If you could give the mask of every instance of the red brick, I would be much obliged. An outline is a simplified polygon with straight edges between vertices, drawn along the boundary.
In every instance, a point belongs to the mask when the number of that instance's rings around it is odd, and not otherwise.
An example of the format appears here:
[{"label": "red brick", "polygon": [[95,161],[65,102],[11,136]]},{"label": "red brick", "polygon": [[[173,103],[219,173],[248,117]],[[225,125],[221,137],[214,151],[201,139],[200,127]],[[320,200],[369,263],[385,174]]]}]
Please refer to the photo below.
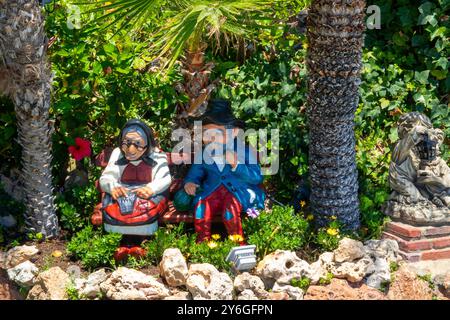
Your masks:
[{"label": "red brick", "polygon": [[421,260],[433,260],[446,259],[450,259],[450,248],[447,249],[435,250],[426,251],[421,253]]},{"label": "red brick", "polygon": [[450,237],[445,237],[443,238],[436,238],[432,240],[433,244],[433,248],[438,249],[449,247],[450,247]]},{"label": "red brick", "polygon": [[450,247],[450,237],[436,238],[427,239],[411,240],[405,240],[401,238],[394,234],[387,232],[383,232],[383,238],[388,238],[397,241],[400,249],[406,252],[411,252],[425,250],[429,250],[433,248],[440,249]]},{"label": "red brick", "polygon": [[450,226],[443,226],[439,227],[427,227],[427,228],[423,230],[423,235],[428,236],[432,236],[439,235],[443,236],[446,235],[450,235]]},{"label": "red brick", "polygon": [[408,252],[419,251],[424,250],[428,250],[433,248],[433,241],[428,239],[423,239],[425,240],[409,241],[405,241],[401,243],[399,243],[399,247],[404,250]]},{"label": "red brick", "polygon": [[409,238],[418,238],[422,235],[422,231],[421,228],[398,222],[389,222],[386,226],[387,231],[390,231],[398,235]]}]

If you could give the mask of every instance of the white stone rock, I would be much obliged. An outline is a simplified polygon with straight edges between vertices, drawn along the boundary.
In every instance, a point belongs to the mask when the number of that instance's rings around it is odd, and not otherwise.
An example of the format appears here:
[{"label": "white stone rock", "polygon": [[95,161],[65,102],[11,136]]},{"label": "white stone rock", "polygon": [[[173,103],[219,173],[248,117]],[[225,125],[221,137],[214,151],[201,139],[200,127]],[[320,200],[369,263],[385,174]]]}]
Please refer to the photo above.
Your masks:
[{"label": "white stone rock", "polygon": [[248,289],[244,289],[237,297],[237,300],[259,300],[257,296],[255,295],[254,291]]},{"label": "white stone rock", "polygon": [[397,262],[403,259],[401,257],[399,254],[399,249],[398,244],[395,240],[389,239],[385,239],[381,240],[369,240],[365,242],[364,249],[365,253],[373,258],[385,258],[389,262]]},{"label": "white stone rock", "polygon": [[371,275],[367,277],[366,282],[367,285],[374,288],[379,289],[381,288],[381,284],[385,282],[390,282],[390,268],[389,264],[385,258],[376,258],[374,264],[368,268],[367,272]]},{"label": "white stone rock", "polygon": [[171,295],[168,297],[164,298],[164,300],[192,300],[192,297],[190,293],[185,291],[177,290],[171,290]]},{"label": "white stone rock", "polygon": [[292,279],[311,275],[310,265],[305,261],[297,257],[294,251],[278,250],[266,256],[263,260],[258,263],[256,270],[256,274],[262,279],[265,284],[266,288],[271,288],[276,281],[280,284],[290,284]]},{"label": "white stone rock", "polygon": [[366,275],[368,270],[372,267],[373,261],[369,257],[365,257],[355,262],[345,262],[336,264],[332,266],[330,272],[337,278],[345,279],[351,282],[358,282],[362,280]]},{"label": "white stone rock", "polygon": [[70,276],[59,267],[53,267],[39,274],[36,278],[34,282],[35,284],[28,294],[27,299],[32,300],[64,300],[68,299],[67,290],[66,292],[67,287],[70,283]]},{"label": "white stone rock", "polygon": [[[239,293],[250,290],[257,299],[268,299],[268,293],[265,289],[264,283],[259,277],[252,275],[247,272],[243,272],[245,273],[240,274],[235,278],[234,283],[234,288],[238,294]],[[248,293],[244,294],[247,295]]]},{"label": "white stone rock", "polygon": [[330,266],[333,264],[334,258],[334,253],[332,252],[325,252],[320,255],[318,261],[319,261],[325,266]]},{"label": "white stone rock", "polygon": [[363,243],[349,238],[343,238],[339,243],[338,248],[334,252],[334,261],[339,263],[346,262],[351,262],[361,258],[365,255]]},{"label": "white stone rock", "polygon": [[9,250],[6,255],[5,264],[5,268],[8,269],[12,268],[23,262],[27,261],[28,260],[39,253],[39,251],[36,246],[30,246],[24,245],[22,246],[17,246]]},{"label": "white stone rock", "polygon": [[[104,268],[99,270],[90,274],[86,280],[84,282],[82,286],[78,291],[80,295],[91,299],[98,297],[101,293],[100,285],[107,280],[108,276]],[[75,282],[75,284],[77,280],[76,278]]]},{"label": "white stone rock", "polygon": [[311,284],[317,284],[320,280],[322,278],[326,278],[328,272],[327,265],[328,264],[323,263],[320,259],[310,264],[309,272],[304,275],[311,280]]},{"label": "white stone rock", "polygon": [[33,281],[39,272],[38,268],[34,264],[29,261],[25,261],[17,265],[13,268],[8,269],[7,272],[9,279],[15,282],[19,285],[23,287],[30,287],[33,285]]},{"label": "white stone rock", "polygon": [[302,289],[289,285],[281,285],[277,283],[275,283],[274,288],[273,286],[272,292],[277,293],[286,293],[289,295],[289,299],[292,300],[303,300],[304,293]]},{"label": "white stone rock", "polygon": [[101,291],[105,294],[106,298],[114,300],[154,300],[163,299],[169,296],[170,292],[163,284],[159,282],[153,277],[145,274],[139,271],[123,267],[120,267],[114,271],[106,281],[100,284]]},{"label": "white stone rock", "polygon": [[77,278],[73,279],[73,286],[79,293],[84,288],[87,281],[87,279],[81,278]]},{"label": "white stone rock", "polygon": [[188,270],[187,266],[186,261],[180,250],[177,248],[171,248],[165,250],[161,261],[159,266],[161,276],[165,278],[166,282],[171,286],[182,286],[186,284],[186,280],[188,275]]},{"label": "white stone rock", "polygon": [[241,274],[240,274],[235,278],[234,283],[234,287],[237,292],[241,292],[247,289],[251,290],[252,291],[264,290],[264,284],[262,280],[258,277],[250,274],[251,273],[245,272]]},{"label": "white stone rock", "polygon": [[226,273],[220,272],[213,266],[210,264],[204,263],[202,264],[192,264],[189,269],[186,285],[194,300],[200,299],[217,300],[229,300],[233,299],[233,283],[230,277]]}]

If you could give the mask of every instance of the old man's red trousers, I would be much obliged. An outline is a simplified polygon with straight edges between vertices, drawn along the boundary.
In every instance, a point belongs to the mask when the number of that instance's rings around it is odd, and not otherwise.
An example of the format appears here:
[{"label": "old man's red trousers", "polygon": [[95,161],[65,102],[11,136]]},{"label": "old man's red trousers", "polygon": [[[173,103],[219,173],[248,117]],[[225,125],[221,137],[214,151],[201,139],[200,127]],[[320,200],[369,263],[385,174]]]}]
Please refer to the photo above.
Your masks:
[{"label": "old man's red trousers", "polygon": [[242,206],[232,193],[227,190],[225,186],[221,185],[221,186],[204,199],[199,200],[194,209],[195,220],[194,221],[197,238],[199,242],[210,239],[211,235],[211,230],[212,220],[215,215],[221,215],[225,227],[229,235],[239,235],[243,237],[243,233],[241,219]]}]

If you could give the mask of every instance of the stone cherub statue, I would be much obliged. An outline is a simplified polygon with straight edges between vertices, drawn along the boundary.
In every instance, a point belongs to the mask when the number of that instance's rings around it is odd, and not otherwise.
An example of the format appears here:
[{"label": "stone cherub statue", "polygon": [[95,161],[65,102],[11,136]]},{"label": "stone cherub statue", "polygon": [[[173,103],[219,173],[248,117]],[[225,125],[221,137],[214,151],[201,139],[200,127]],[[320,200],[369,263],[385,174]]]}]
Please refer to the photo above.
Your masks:
[{"label": "stone cherub statue", "polygon": [[429,118],[419,112],[411,112],[400,117],[398,128],[399,140],[393,152],[389,173],[389,183],[393,190],[384,212],[388,215],[409,223],[424,225],[434,225],[450,222],[450,169],[446,162],[440,157],[440,147],[445,139],[442,130],[433,128]]}]

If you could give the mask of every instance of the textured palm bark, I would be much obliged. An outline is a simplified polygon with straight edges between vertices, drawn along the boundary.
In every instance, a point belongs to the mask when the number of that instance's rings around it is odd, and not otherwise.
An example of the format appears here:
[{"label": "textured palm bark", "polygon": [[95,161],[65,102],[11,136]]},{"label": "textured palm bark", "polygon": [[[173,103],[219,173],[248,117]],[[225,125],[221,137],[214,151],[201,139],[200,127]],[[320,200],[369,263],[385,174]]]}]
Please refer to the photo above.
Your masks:
[{"label": "textured palm bark", "polygon": [[310,156],[311,206],[319,226],[327,225],[331,216],[336,216],[350,231],[359,228],[359,212],[358,189],[354,129],[354,114],[358,105],[363,35],[365,28],[364,20],[365,0],[313,0],[309,11],[307,25],[307,34],[309,41],[307,60],[307,65],[309,74],[308,87],[308,113],[310,129]]},{"label": "textured palm bark", "polygon": [[25,194],[26,213],[25,218],[26,227],[29,232],[40,233],[47,238],[57,237],[59,230],[54,204],[51,170],[51,136],[53,125],[49,118],[52,73],[46,59],[47,41],[41,9],[36,0],[16,0],[14,1],[0,1],[0,52],[1,62],[8,76],[8,89],[6,93],[11,97],[14,104],[17,118],[19,143],[22,147],[22,177]]}]

